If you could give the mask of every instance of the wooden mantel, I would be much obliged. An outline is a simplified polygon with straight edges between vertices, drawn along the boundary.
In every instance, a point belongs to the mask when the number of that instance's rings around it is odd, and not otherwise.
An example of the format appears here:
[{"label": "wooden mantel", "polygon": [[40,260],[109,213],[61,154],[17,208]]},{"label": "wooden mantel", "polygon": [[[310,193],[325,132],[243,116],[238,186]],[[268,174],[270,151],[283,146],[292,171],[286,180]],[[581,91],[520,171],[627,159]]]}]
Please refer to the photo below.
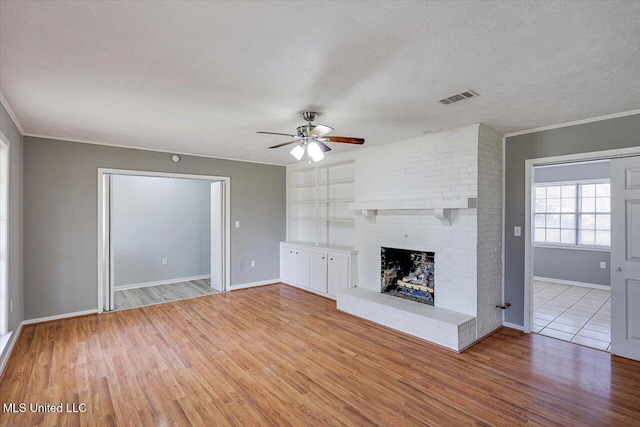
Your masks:
[{"label": "wooden mantel", "polygon": [[383,210],[433,210],[436,217],[445,225],[450,225],[451,221],[451,211],[454,209],[463,209],[476,208],[477,198],[443,198],[439,199],[423,199],[401,200],[365,201],[354,202],[349,204],[349,209],[355,211],[359,211],[361,215],[371,220],[375,220],[378,211]]}]

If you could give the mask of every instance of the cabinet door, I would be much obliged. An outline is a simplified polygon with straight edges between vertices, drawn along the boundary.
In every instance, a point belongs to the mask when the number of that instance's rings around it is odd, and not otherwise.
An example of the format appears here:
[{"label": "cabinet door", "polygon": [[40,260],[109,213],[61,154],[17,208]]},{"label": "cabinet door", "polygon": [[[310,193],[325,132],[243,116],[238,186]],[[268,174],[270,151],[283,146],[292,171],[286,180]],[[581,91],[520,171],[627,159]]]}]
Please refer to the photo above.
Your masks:
[{"label": "cabinet door", "polygon": [[296,262],[294,250],[292,247],[281,246],[280,251],[280,276],[283,281],[290,282],[295,282],[295,266]]},{"label": "cabinet door", "polygon": [[295,283],[302,286],[309,287],[309,251],[302,249],[294,249],[295,255]]},{"label": "cabinet door", "polygon": [[328,257],[326,253],[311,252],[310,257],[310,288],[323,293],[327,293],[327,267]]},{"label": "cabinet door", "polygon": [[328,293],[334,297],[337,292],[348,289],[349,285],[349,260],[348,256],[333,255],[329,255],[328,266]]}]

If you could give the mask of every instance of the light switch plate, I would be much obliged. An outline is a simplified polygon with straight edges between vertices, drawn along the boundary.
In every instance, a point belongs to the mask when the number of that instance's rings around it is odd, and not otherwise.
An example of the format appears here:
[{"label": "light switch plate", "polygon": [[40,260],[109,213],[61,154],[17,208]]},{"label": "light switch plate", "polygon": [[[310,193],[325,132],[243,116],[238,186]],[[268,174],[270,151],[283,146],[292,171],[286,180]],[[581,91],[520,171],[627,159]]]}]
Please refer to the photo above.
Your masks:
[{"label": "light switch plate", "polygon": [[240,226],[240,221],[235,221],[235,228],[239,228]]},{"label": "light switch plate", "polygon": [[602,269],[606,269],[606,262],[600,262],[600,268]]},{"label": "light switch plate", "polygon": [[521,227],[519,226],[515,226],[514,229],[514,236],[518,236],[517,237],[521,236]]}]

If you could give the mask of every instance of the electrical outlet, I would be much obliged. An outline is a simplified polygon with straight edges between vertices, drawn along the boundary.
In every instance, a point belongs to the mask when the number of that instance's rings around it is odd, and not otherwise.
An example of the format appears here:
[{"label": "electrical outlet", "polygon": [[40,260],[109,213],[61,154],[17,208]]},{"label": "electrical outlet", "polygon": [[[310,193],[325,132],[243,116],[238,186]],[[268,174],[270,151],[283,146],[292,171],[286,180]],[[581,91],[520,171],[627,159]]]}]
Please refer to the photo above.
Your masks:
[{"label": "electrical outlet", "polygon": [[256,264],[255,260],[252,260],[251,263],[251,267],[255,267],[256,265]]},{"label": "electrical outlet", "polygon": [[162,263],[163,265],[167,265],[168,263],[168,259],[166,258],[162,258]]},{"label": "electrical outlet", "polygon": [[606,269],[606,262],[600,262],[600,268],[602,269]]},{"label": "electrical outlet", "polygon": [[514,236],[518,236],[517,237],[521,236],[521,227],[519,226],[515,226],[514,229]]},{"label": "electrical outlet", "polygon": [[240,228],[240,221],[235,221],[235,228]]}]

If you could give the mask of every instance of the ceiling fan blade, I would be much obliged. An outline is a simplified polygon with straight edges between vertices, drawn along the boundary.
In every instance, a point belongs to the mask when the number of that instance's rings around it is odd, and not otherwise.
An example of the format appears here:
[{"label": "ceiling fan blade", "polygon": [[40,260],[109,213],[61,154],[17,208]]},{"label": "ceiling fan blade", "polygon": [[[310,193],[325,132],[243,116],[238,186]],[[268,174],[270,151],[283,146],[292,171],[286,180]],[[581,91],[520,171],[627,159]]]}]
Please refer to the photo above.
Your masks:
[{"label": "ceiling fan blade", "polygon": [[331,151],[331,148],[327,145],[321,141],[317,140],[316,141],[316,142],[320,147],[323,152],[326,152]]},{"label": "ceiling fan blade", "polygon": [[332,131],[334,128],[325,125],[319,124],[314,127],[310,132],[311,135],[318,136],[320,137]]},{"label": "ceiling fan blade", "polygon": [[300,141],[296,140],[292,141],[291,141],[279,144],[269,147],[268,148],[270,149],[277,148],[291,144],[296,143],[300,143]]},{"label": "ceiling fan blade", "polygon": [[347,137],[337,136],[329,136],[325,137],[328,141],[341,143],[358,144],[364,144],[365,140],[362,138]]},{"label": "ceiling fan blade", "polygon": [[277,135],[284,136],[295,137],[295,135],[283,133],[269,132],[263,131],[259,131],[256,133],[260,134],[264,134]]}]

